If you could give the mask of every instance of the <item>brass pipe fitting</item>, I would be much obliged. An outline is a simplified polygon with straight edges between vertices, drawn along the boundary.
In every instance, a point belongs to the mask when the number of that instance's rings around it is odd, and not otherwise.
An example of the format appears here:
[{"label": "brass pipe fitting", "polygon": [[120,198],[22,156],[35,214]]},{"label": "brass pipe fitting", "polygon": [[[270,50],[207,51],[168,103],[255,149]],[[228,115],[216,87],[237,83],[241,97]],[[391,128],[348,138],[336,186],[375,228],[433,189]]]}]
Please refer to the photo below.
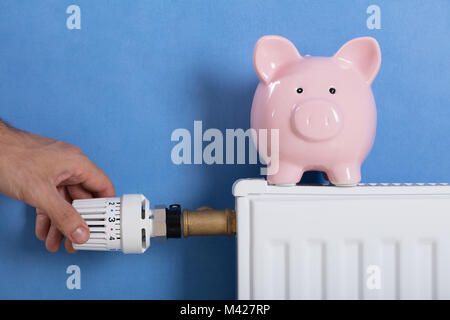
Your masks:
[{"label": "brass pipe fitting", "polygon": [[236,212],[228,208],[220,211],[210,207],[202,207],[196,210],[189,210],[185,209],[183,212],[183,231],[184,237],[195,236],[202,236],[225,235],[230,236],[236,233]]}]

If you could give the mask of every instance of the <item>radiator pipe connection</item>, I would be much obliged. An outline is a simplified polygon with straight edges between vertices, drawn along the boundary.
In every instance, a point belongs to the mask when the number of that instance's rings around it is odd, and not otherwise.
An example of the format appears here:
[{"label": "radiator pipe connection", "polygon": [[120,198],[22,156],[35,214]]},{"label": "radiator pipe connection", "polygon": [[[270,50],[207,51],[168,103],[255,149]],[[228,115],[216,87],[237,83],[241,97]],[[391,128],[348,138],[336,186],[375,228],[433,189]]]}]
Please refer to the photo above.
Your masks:
[{"label": "radiator pipe connection", "polygon": [[184,209],[181,214],[181,206],[177,204],[172,204],[167,208],[164,206],[158,206],[153,211],[153,232],[152,237],[162,240],[169,238],[179,238],[183,235],[184,238],[192,236],[211,236],[220,235],[231,236],[236,233],[236,212],[229,208],[220,210],[209,207],[202,207],[195,210]]},{"label": "radiator pipe connection", "polygon": [[189,210],[185,209],[183,212],[182,225],[183,223],[183,235],[185,238],[191,236],[206,236],[223,235],[230,236],[236,233],[236,212],[228,208],[227,209],[219,210],[209,207],[202,207],[196,210]]}]

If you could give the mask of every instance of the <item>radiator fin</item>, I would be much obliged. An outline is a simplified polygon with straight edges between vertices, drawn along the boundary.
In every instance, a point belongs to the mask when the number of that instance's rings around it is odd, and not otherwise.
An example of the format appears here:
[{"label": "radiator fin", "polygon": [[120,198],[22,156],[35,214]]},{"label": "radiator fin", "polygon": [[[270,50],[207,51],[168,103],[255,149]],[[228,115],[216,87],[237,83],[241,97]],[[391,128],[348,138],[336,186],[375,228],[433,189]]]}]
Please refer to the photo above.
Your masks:
[{"label": "radiator fin", "polygon": [[271,295],[271,299],[289,299],[289,246],[286,242],[280,241],[275,241],[270,243],[269,248],[269,261],[272,261],[267,265],[270,266],[270,277],[271,281],[269,291],[268,293]]},{"label": "radiator fin", "polygon": [[418,276],[419,286],[418,290],[419,294],[418,299],[437,299],[436,286],[436,245],[435,241],[431,240],[420,240],[417,250],[418,258]]},{"label": "radiator fin", "polygon": [[361,241],[347,241],[344,246],[344,262],[345,266],[344,275],[343,279],[346,279],[343,285],[345,289],[345,299],[362,299],[362,262],[363,256],[362,252],[363,248]]},{"label": "radiator fin", "polygon": [[400,250],[398,241],[390,239],[382,241],[381,245],[382,249],[382,253],[381,270],[382,281],[381,285],[382,291],[381,299],[392,300],[399,299],[400,287],[399,268],[400,264],[399,257]]},{"label": "radiator fin", "polygon": [[307,252],[308,259],[306,263],[308,268],[308,277],[307,275],[308,282],[307,286],[308,290],[308,295],[313,299],[326,299],[327,293],[326,280],[327,282],[327,275],[326,271],[327,263],[326,257],[327,253],[327,248],[324,241],[313,240],[308,243],[308,254]]}]

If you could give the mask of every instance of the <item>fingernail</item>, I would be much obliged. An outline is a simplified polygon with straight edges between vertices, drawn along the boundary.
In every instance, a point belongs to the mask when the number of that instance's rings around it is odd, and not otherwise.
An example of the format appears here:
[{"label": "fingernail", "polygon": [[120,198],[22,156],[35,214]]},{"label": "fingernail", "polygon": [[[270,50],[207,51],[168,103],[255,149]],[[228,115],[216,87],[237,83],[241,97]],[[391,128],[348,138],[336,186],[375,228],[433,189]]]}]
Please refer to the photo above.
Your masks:
[{"label": "fingernail", "polygon": [[85,242],[89,239],[89,234],[87,230],[85,228],[79,227],[71,234],[72,241],[76,243],[81,244]]}]

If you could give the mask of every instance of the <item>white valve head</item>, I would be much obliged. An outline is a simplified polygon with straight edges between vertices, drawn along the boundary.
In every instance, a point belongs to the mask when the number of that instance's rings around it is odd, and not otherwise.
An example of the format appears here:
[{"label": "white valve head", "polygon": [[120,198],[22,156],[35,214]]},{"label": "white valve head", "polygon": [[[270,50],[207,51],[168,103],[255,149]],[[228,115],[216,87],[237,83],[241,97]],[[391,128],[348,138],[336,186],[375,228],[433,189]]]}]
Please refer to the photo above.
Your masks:
[{"label": "white valve head", "polygon": [[96,250],[100,251],[121,250],[125,253],[143,253],[150,245],[150,237],[152,236],[153,222],[149,201],[142,194],[126,194],[119,198],[106,198],[74,200],[73,205],[88,225],[90,230],[90,238],[85,244],[73,244],[74,249],[79,250]]}]

